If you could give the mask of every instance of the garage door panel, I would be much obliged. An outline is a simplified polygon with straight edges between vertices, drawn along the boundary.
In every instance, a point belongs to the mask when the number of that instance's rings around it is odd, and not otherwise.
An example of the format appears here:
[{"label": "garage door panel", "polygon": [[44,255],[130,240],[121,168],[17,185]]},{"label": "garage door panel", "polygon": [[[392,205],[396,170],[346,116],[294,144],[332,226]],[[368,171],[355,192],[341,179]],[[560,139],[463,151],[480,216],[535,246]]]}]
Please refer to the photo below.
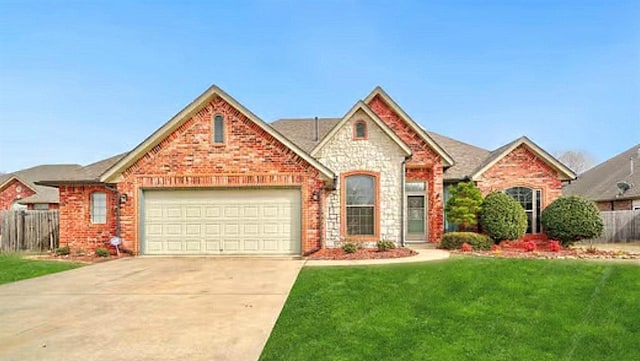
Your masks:
[{"label": "garage door panel", "polygon": [[299,253],[300,243],[300,191],[292,189],[262,189],[236,190],[171,190],[146,191],[144,203],[144,253],[151,254],[295,254]]}]

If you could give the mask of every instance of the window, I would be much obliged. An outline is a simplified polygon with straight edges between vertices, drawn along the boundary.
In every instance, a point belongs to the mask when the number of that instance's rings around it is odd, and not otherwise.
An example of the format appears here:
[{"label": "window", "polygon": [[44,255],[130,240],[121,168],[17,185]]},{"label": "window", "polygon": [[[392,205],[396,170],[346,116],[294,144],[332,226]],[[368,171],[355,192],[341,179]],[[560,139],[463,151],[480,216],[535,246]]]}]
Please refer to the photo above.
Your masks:
[{"label": "window", "polygon": [[360,120],[355,122],[354,127],[354,139],[366,139],[367,137],[367,125],[365,121],[364,120]]},{"label": "window", "polygon": [[221,115],[217,115],[214,117],[213,126],[213,140],[214,144],[224,144],[224,117]]},{"label": "window", "polygon": [[106,223],[106,210],[107,206],[106,201],[106,193],[102,192],[96,192],[91,194],[91,223],[96,224],[102,224]]},{"label": "window", "polygon": [[376,180],[375,177],[366,175],[355,175],[346,177],[345,188],[346,204],[346,236],[375,236],[376,209],[375,208],[375,184]]},{"label": "window", "polygon": [[540,220],[541,196],[541,191],[523,187],[514,187],[506,190],[505,192],[520,203],[524,209],[527,215],[527,234],[535,234],[541,232]]},{"label": "window", "polygon": [[45,203],[37,203],[33,204],[33,210],[49,210],[49,204]]}]

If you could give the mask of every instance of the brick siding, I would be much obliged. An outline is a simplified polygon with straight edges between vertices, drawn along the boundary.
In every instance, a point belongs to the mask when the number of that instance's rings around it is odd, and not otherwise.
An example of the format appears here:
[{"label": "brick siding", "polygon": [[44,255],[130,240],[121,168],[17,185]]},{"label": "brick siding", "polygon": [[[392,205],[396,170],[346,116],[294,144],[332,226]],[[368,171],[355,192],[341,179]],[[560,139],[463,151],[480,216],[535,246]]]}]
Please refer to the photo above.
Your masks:
[{"label": "brick siding", "polygon": [[[301,249],[303,253],[320,246],[320,212],[318,200],[314,200],[313,192],[321,192],[324,183],[320,180],[318,171],[283,144],[278,141],[221,98],[216,97],[124,171],[122,181],[117,184],[119,193],[127,195],[127,202],[121,206],[121,228],[124,247],[139,253],[139,199],[138,194],[141,189],[160,188],[177,188],[192,189],[201,188],[282,187],[300,187],[302,196]],[[61,233],[61,243],[80,240],[90,244],[96,238],[96,234],[115,233],[115,217],[104,225],[87,230],[88,194],[94,190],[90,186],[81,190],[77,187],[61,187],[61,197],[64,201],[61,210],[61,221],[67,229]],[[212,118],[218,114],[223,115],[225,120],[225,144],[212,144]],[[82,214],[81,222],[71,221],[75,214]],[[86,200],[81,202],[74,199]]]},{"label": "brick siding", "polygon": [[[12,179],[0,192],[0,210],[6,210],[10,209],[14,202],[19,199],[23,199],[32,195],[36,193],[33,190],[25,185],[17,179]],[[21,189],[18,193],[18,187],[21,187]]]},{"label": "brick siding", "polygon": [[378,94],[370,100],[368,106],[411,148],[413,155],[406,165],[406,176],[407,180],[416,181],[423,181],[428,183],[428,212],[426,212],[426,221],[429,226],[428,242],[438,243],[442,235],[444,218],[443,211],[443,168],[441,162],[441,158],[404,120],[390,108]]}]

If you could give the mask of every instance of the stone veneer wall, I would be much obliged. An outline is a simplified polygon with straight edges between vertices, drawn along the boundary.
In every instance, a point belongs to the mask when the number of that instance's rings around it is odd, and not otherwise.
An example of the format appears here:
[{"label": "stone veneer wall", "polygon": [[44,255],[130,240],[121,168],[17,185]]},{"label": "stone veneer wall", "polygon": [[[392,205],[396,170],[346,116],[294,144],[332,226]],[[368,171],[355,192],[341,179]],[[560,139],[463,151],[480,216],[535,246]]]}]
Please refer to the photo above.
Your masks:
[{"label": "stone veneer wall", "polygon": [[[405,157],[398,145],[383,132],[361,109],[330,139],[318,153],[316,158],[335,172],[339,179],[336,185],[337,189],[326,194],[325,201],[325,246],[330,247],[337,246],[337,242],[346,241],[346,236],[341,233],[341,183],[340,174],[345,172],[362,171],[375,172],[379,173],[379,220],[380,238],[397,242],[401,240],[402,224],[402,163]],[[365,120],[367,124],[368,138],[361,140],[353,140],[353,123],[357,120]]]}]

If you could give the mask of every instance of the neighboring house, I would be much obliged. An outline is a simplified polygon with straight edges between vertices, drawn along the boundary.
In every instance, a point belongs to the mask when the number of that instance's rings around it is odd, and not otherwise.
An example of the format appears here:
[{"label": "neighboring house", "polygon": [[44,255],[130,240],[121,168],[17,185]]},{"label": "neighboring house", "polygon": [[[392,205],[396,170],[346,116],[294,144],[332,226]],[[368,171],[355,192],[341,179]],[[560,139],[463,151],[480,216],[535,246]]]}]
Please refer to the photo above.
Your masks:
[{"label": "neighboring house", "polygon": [[19,209],[31,209],[40,210],[57,209],[59,204],[58,188],[35,184],[35,181],[43,179],[54,179],[66,176],[81,166],[70,164],[63,164],[61,165],[42,165],[6,174],[0,175],[0,210]]},{"label": "neighboring house", "polygon": [[103,245],[113,236],[120,236],[125,247],[142,254],[305,254],[322,247],[334,247],[345,241],[372,243],[381,239],[403,244],[409,242],[438,242],[444,230],[443,204],[445,196],[445,185],[468,179],[475,181],[483,192],[506,191],[521,200],[530,216],[530,234],[541,236],[536,220],[542,209],[561,193],[561,182],[576,178],[574,173],[524,136],[492,152],[428,132],[415,122],[379,86],[340,118],[280,120],[268,125],[216,86],[212,86],[130,152],[80,169],[63,180],[42,180],[39,184],[59,187],[60,194],[60,243],[90,249]]},{"label": "neighboring house", "polygon": [[640,144],[638,144],[579,175],[578,179],[563,187],[563,195],[579,195],[595,201],[601,211],[624,210],[640,210]]}]

